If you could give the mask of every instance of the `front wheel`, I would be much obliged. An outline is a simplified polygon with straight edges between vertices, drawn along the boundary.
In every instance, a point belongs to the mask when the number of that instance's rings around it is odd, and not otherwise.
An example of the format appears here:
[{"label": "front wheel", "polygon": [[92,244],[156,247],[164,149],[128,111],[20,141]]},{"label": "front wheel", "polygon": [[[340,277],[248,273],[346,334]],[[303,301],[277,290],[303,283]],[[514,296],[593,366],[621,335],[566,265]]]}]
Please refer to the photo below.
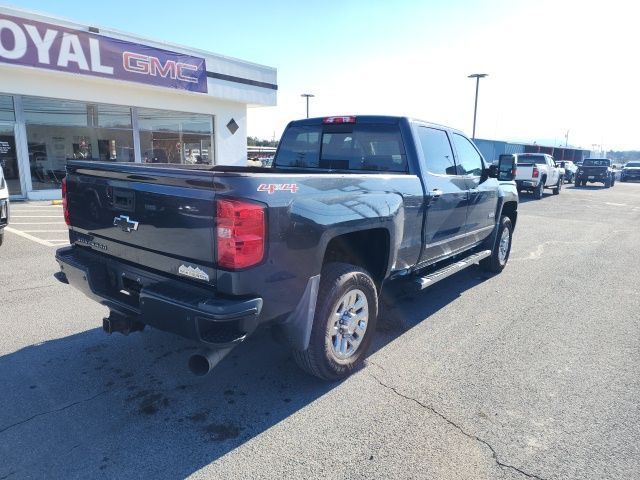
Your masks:
[{"label": "front wheel", "polygon": [[506,266],[510,253],[513,231],[513,226],[510,218],[506,216],[502,216],[498,228],[498,237],[495,242],[490,256],[484,259],[479,262],[480,266],[483,270],[495,273],[500,273]]},{"label": "front wheel", "polygon": [[556,186],[554,187],[553,191],[553,195],[557,195],[560,193],[562,186],[563,181],[562,177],[560,177]]},{"label": "front wheel", "polygon": [[363,362],[375,331],[378,311],[378,299],[376,286],[368,272],[354,265],[336,262],[327,264],[323,269],[309,344],[306,350],[293,352],[294,359],[301,368],[310,374],[325,380],[336,380],[344,378],[357,369]]}]

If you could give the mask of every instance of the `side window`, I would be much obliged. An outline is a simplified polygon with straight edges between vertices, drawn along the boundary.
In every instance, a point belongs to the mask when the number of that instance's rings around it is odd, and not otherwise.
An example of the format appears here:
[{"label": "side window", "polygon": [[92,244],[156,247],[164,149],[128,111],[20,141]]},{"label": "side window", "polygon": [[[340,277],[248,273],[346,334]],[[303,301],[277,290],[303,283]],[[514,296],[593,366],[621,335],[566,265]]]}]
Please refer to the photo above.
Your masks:
[{"label": "side window", "polygon": [[459,174],[465,175],[481,176],[483,168],[483,162],[479,153],[467,138],[459,134],[453,133],[453,141],[455,145],[458,157],[457,160]]},{"label": "side window", "polygon": [[456,175],[456,169],[451,146],[446,132],[442,130],[422,126],[418,128],[418,134],[426,164],[426,170],[433,174]]}]

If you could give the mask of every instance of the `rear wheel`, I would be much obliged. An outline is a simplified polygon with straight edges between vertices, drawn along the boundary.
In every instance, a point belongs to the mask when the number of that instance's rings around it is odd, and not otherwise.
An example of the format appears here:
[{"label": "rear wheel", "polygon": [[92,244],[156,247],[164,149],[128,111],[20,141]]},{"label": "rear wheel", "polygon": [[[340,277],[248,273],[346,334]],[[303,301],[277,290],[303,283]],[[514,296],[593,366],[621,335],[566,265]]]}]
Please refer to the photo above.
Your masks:
[{"label": "rear wheel", "polygon": [[535,199],[539,199],[543,198],[544,192],[544,179],[542,179],[538,185],[534,188],[533,194]]},{"label": "rear wheel", "polygon": [[345,378],[362,364],[375,332],[378,310],[378,300],[376,287],[368,272],[354,265],[343,263],[328,263],[323,269],[309,345],[305,351],[293,351],[294,359],[299,366],[308,373],[325,380],[335,380]]},{"label": "rear wheel", "polygon": [[498,238],[493,246],[491,255],[479,262],[480,266],[483,270],[495,273],[500,273],[505,267],[509,258],[512,240],[513,228],[511,221],[508,216],[501,216],[500,223],[498,229]]}]

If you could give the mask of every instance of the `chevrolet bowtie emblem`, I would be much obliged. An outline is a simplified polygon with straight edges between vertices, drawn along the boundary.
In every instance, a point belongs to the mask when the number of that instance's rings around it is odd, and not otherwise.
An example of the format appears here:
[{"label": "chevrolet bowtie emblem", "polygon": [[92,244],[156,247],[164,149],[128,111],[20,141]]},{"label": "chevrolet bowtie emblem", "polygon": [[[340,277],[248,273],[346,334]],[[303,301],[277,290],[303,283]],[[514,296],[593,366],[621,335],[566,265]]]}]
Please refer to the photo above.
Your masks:
[{"label": "chevrolet bowtie emblem", "polygon": [[128,216],[120,215],[119,217],[115,217],[113,223],[114,226],[120,227],[123,231],[127,232],[136,231],[139,225],[137,221],[130,220]]}]

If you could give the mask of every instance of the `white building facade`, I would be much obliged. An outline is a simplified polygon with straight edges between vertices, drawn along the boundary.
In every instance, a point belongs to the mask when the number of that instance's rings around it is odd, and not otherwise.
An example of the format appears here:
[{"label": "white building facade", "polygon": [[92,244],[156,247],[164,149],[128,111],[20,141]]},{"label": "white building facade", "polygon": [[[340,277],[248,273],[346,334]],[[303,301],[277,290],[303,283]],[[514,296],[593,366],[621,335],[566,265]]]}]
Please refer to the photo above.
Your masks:
[{"label": "white building facade", "polygon": [[74,159],[120,162],[223,164],[246,165],[247,107],[252,106],[276,106],[277,74],[276,69],[206,52],[144,39],[128,34],[99,27],[89,26],[16,9],[0,7],[0,158],[12,199],[60,199],[60,186],[67,160]]}]

